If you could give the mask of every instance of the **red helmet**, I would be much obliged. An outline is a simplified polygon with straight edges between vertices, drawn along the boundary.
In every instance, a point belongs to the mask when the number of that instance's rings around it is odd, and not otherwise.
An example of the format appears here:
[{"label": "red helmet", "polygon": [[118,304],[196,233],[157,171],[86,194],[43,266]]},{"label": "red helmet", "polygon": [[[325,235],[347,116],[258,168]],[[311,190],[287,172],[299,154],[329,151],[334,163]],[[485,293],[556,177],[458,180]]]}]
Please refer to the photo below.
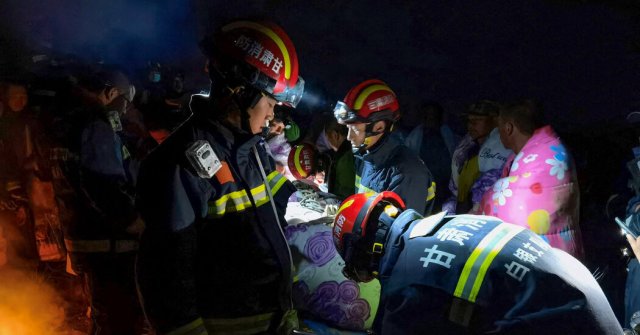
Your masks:
[{"label": "red helmet", "polygon": [[383,120],[396,121],[400,118],[399,105],[396,95],[387,84],[377,79],[372,79],[363,82],[350,90],[345,97],[343,101],[338,101],[334,109],[334,114],[337,120],[341,123],[369,123]]},{"label": "red helmet", "polygon": [[354,194],[343,201],[334,219],[333,234],[334,242],[338,251],[345,261],[346,268],[357,267],[363,267],[375,272],[377,268],[377,260],[382,253],[384,247],[381,238],[385,238],[387,234],[379,234],[379,230],[387,231],[392,222],[383,222],[382,217],[395,218],[399,212],[405,209],[404,201],[395,193],[388,190],[377,194],[373,192]]},{"label": "red helmet", "polygon": [[257,22],[240,20],[224,25],[215,35],[205,38],[200,44],[204,52],[210,59],[210,68],[219,73],[229,86],[235,87],[248,84],[259,90],[272,96],[280,102],[290,106],[295,107],[301,99],[304,88],[304,81],[298,74],[298,61],[296,51],[293,44],[287,34],[278,26],[269,22]]},{"label": "red helmet", "polygon": [[289,169],[293,176],[297,179],[304,179],[315,173],[316,169],[316,152],[313,146],[309,144],[305,143],[306,144],[297,145],[292,148],[289,154],[288,159],[288,165]]}]

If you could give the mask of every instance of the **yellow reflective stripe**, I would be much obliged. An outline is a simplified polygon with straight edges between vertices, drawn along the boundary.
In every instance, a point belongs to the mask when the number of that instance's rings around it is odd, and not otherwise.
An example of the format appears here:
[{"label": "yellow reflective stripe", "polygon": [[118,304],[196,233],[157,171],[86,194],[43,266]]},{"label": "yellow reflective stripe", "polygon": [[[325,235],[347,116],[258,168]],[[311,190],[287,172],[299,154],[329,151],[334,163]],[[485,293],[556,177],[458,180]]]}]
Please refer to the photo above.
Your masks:
[{"label": "yellow reflective stripe", "polygon": [[268,331],[275,313],[267,313],[253,316],[229,319],[205,319],[204,322],[208,331],[213,334],[238,335],[253,334],[262,333]]},{"label": "yellow reflective stripe", "polygon": [[267,177],[267,180],[270,181],[279,176],[283,176],[276,170],[272,171]]},{"label": "yellow reflective stripe", "polygon": [[356,193],[380,193],[376,191],[366,187],[365,186],[361,184],[361,177],[356,175],[355,180]]},{"label": "yellow reflective stripe", "polygon": [[273,196],[274,195],[278,192],[281,187],[287,180],[284,176],[278,173],[278,177],[271,181],[269,185],[270,185]]},{"label": "yellow reflective stripe", "polygon": [[19,182],[14,181],[12,182],[7,182],[6,185],[6,191],[12,191],[16,189],[20,189],[21,187],[21,183]]},{"label": "yellow reflective stripe", "polygon": [[381,90],[391,92],[395,97],[395,93],[386,85],[378,84],[376,85],[372,85],[363,90],[358,96],[354,104],[354,110],[359,110],[361,109],[364,102],[369,95],[376,91],[377,91]]},{"label": "yellow reflective stripe", "polygon": [[[264,184],[252,189],[252,194],[254,194],[254,201],[255,199],[256,205],[258,207],[268,202],[269,200],[267,192],[266,194],[266,189]],[[257,192],[261,192],[259,196],[254,193],[254,189]]]},{"label": "yellow reflective stripe", "polygon": [[76,240],[64,239],[65,246],[68,252],[108,252],[110,249],[110,240]]},{"label": "yellow reflective stripe", "polygon": [[139,243],[134,240],[117,240],[113,241],[113,249],[111,240],[106,239],[98,240],[88,240],[66,239],[65,237],[64,242],[66,250],[70,252],[81,253],[88,253],[111,252],[122,253],[126,252],[137,251],[139,247]]},{"label": "yellow reflective stripe", "polygon": [[245,190],[241,190],[226,194],[221,197],[212,203],[210,202],[209,214],[212,215],[220,216],[224,215],[226,211],[232,212],[241,211],[252,205],[249,199]]},{"label": "yellow reflective stripe", "polygon": [[199,318],[195,320],[170,332],[167,333],[167,335],[198,335],[207,334],[207,332],[203,320]]},{"label": "yellow reflective stripe", "polygon": [[[269,185],[271,189],[272,195],[274,195],[278,192],[281,187],[287,180],[284,176],[276,171],[273,171],[267,178]],[[254,199],[256,199],[256,205],[261,206],[269,201],[268,194],[265,193],[263,196],[258,199],[258,197],[254,196]],[[264,185],[261,185],[264,193]],[[252,192],[253,194],[253,189]]]},{"label": "yellow reflective stripe", "polygon": [[379,193],[375,191],[364,186],[360,184],[359,183],[357,193]]},{"label": "yellow reflective stripe", "polygon": [[471,302],[475,302],[485,276],[488,269],[492,262],[506,244],[525,228],[505,223],[501,223],[482,239],[466,262],[453,295]]},{"label": "yellow reflective stripe", "polygon": [[302,167],[300,163],[300,154],[303,148],[303,146],[297,146],[294,155],[294,162],[296,170],[300,175],[302,178],[306,178],[307,174]]},{"label": "yellow reflective stripe", "polygon": [[428,188],[428,192],[427,201],[429,201],[433,199],[435,197],[436,193],[436,183],[434,182],[432,182],[430,187]]},{"label": "yellow reflective stripe", "polygon": [[125,160],[131,157],[131,155],[126,146],[123,145],[122,148],[122,159]]},{"label": "yellow reflective stripe", "polygon": [[[235,191],[222,196],[214,202],[210,202],[208,212],[209,215],[217,217],[222,216],[228,212],[241,212],[253,206],[245,190]],[[268,202],[269,200],[265,184],[261,184],[250,190],[257,207],[260,206]],[[266,176],[272,191],[272,194],[276,194],[281,187],[287,180],[285,177],[276,171],[275,171]]]},{"label": "yellow reflective stripe", "polygon": [[229,24],[221,29],[225,32],[234,29],[244,27],[253,29],[261,32],[271,38],[275,43],[278,47],[282,53],[285,67],[285,78],[290,80],[291,74],[291,63],[290,56],[286,47],[284,43],[280,37],[271,29],[267,27],[257,23],[248,21],[240,21],[233,23]]}]

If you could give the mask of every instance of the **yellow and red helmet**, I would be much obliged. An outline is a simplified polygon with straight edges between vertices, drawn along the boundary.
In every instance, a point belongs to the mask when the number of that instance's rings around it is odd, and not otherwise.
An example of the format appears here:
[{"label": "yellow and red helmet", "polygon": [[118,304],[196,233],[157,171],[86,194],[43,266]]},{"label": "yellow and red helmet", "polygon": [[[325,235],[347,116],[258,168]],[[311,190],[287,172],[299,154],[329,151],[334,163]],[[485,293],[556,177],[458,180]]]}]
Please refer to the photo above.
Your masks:
[{"label": "yellow and red helmet", "polygon": [[353,88],[348,92],[343,101],[338,101],[334,109],[334,114],[337,120],[341,123],[369,123],[384,120],[395,122],[400,118],[399,105],[396,95],[387,84],[380,80],[376,79],[371,79],[363,82]]},{"label": "yellow and red helmet", "polygon": [[200,44],[203,51],[210,59],[210,67],[219,72],[229,85],[242,85],[249,84],[259,90],[273,96],[277,101],[294,108],[300,100],[304,91],[304,81],[298,74],[298,59],[294,45],[284,30],[274,23],[243,20],[237,20],[223,26],[215,35],[205,38]]},{"label": "yellow and red helmet", "polygon": [[307,143],[297,145],[292,148],[288,156],[288,167],[293,176],[298,180],[307,178],[316,172],[316,151],[313,146]]},{"label": "yellow and red helmet", "polygon": [[371,192],[354,194],[343,201],[334,219],[333,234],[334,243],[338,251],[346,263],[351,263],[356,257],[360,257],[363,255],[357,255],[358,252],[363,252],[370,255],[375,251],[375,244],[376,236],[379,226],[379,218],[382,213],[386,213],[391,217],[395,217],[398,212],[406,208],[402,199],[395,193],[391,191],[384,191],[380,193]]}]

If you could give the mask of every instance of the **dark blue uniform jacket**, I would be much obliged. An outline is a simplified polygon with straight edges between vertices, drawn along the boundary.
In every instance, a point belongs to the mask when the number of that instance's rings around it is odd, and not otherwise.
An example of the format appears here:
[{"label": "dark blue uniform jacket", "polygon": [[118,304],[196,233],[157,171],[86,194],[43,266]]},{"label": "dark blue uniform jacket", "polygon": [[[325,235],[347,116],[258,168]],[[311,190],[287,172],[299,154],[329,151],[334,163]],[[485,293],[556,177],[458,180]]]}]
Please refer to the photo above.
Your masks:
[{"label": "dark blue uniform jacket", "polygon": [[424,219],[414,211],[409,210],[404,212],[394,221],[385,246],[386,250],[380,264],[380,279],[382,287],[381,302],[375,326],[380,334],[622,334],[621,329],[601,289],[591,274],[579,261],[562,251],[550,247],[532,232],[492,217],[467,215],[445,218],[434,216]]},{"label": "dark blue uniform jacket", "polygon": [[[138,182],[139,208],[147,227],[141,241],[139,261],[139,279],[146,311],[151,320],[161,332],[183,327],[199,319],[230,319],[286,310],[290,305],[291,262],[288,247],[278,222],[285,223],[284,214],[289,196],[295,191],[295,187],[275,170],[262,145],[261,137],[245,133],[204,116],[202,111],[195,110],[192,118],[172,135],[143,162]],[[195,140],[207,140],[222,163],[222,167],[211,179],[200,178],[184,154]],[[264,167],[268,183],[273,193],[277,217],[269,200],[254,150],[258,153]]]},{"label": "dark blue uniform jacket", "polygon": [[391,136],[386,135],[365,154],[355,154],[356,188],[356,193],[371,192],[394,191],[402,198],[408,208],[414,209],[420,213],[430,212],[435,194],[435,186],[430,172],[421,160],[404,145]]}]

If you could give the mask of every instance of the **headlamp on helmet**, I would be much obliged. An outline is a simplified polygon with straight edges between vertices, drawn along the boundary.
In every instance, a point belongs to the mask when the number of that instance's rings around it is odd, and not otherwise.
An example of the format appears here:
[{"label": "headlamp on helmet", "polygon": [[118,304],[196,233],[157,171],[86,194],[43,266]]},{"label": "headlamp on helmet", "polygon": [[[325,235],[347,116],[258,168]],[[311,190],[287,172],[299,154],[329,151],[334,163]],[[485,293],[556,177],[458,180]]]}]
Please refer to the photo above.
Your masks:
[{"label": "headlamp on helmet", "polygon": [[358,115],[345,103],[341,101],[338,101],[335,106],[333,111],[335,119],[341,124],[350,123],[358,120]]},{"label": "headlamp on helmet", "polygon": [[305,81],[302,77],[298,77],[298,81],[294,87],[288,87],[281,93],[276,94],[272,94],[275,99],[280,103],[289,107],[296,108],[303,96],[304,92]]}]

